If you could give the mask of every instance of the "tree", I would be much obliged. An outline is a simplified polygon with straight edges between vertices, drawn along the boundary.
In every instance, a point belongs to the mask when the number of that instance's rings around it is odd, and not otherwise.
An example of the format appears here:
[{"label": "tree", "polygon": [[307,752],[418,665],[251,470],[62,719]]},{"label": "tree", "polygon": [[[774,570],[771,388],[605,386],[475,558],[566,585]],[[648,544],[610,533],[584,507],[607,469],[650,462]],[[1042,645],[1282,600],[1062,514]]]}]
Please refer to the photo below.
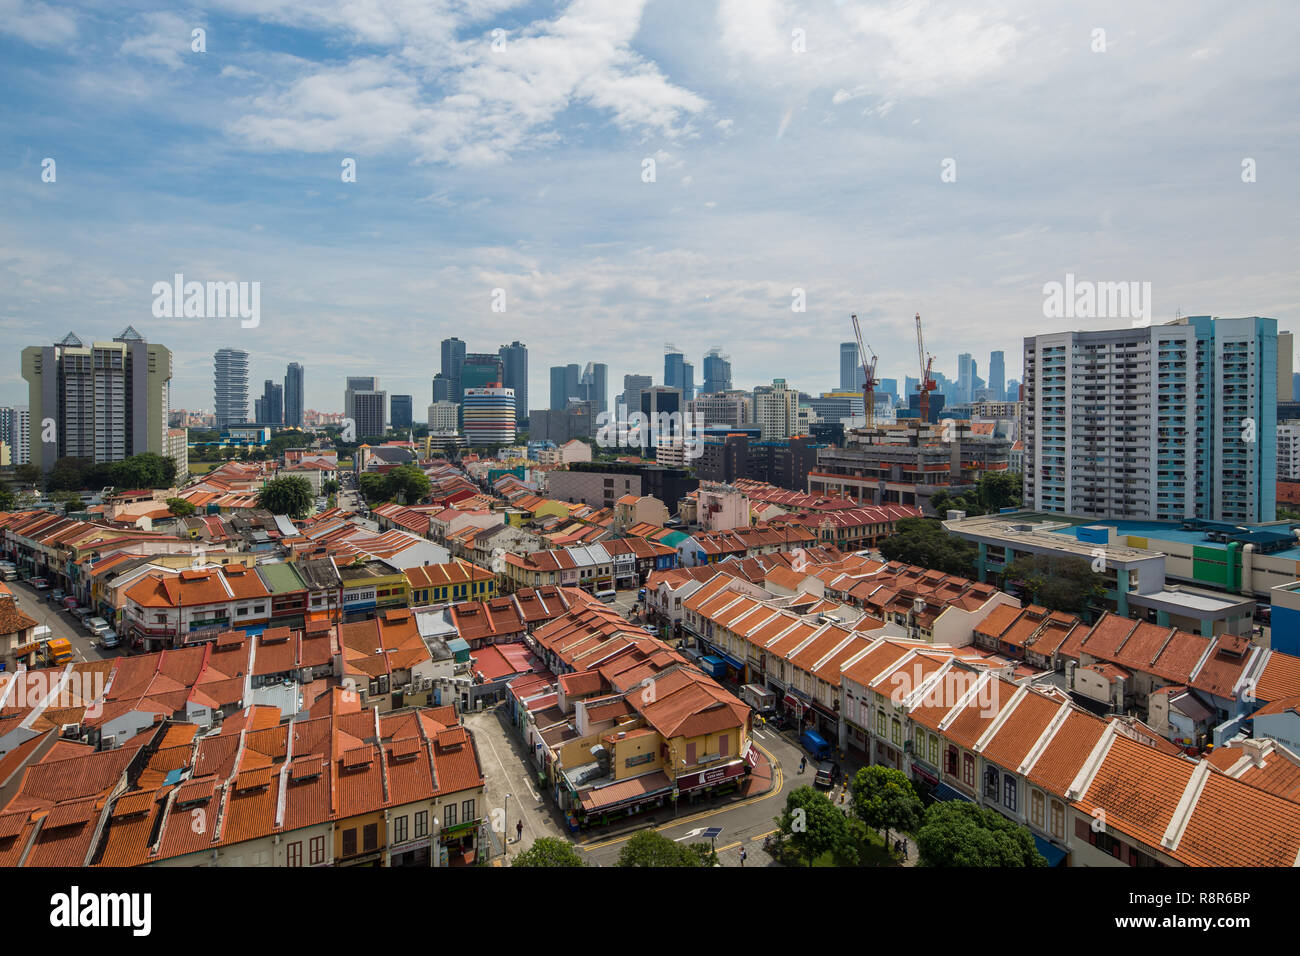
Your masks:
[{"label": "tree", "polygon": [[322,493],[328,496],[336,494],[340,489],[340,485],[338,481],[334,479],[327,479],[322,484]]},{"label": "tree", "polygon": [[865,824],[875,830],[883,830],[888,846],[890,830],[913,832],[921,823],[923,812],[923,805],[910,780],[899,770],[872,764],[859,770],[852,783],[853,812]]},{"label": "tree", "polygon": [[1046,859],[1038,852],[1030,831],[996,812],[965,801],[954,800],[933,804],[926,813],[924,822],[916,834],[920,865],[936,867],[1011,867],[1046,866]]},{"label": "tree", "polygon": [[384,477],[384,497],[389,500],[400,500],[406,504],[416,504],[430,491],[431,483],[428,477],[415,465],[403,465],[387,473]]},{"label": "tree", "polygon": [[973,544],[947,534],[938,520],[929,518],[903,518],[897,522],[894,534],[882,540],[878,547],[885,559],[969,577],[974,575],[977,550]]},{"label": "tree", "polygon": [[15,468],[15,477],[22,483],[29,486],[34,485],[41,480],[41,469],[37,466],[29,463],[20,465]]},{"label": "tree", "polygon": [[512,867],[583,867],[587,865],[572,845],[566,841],[551,837],[540,837],[534,841],[530,848],[517,855],[512,861]]},{"label": "tree", "polygon": [[196,510],[195,506],[185,499],[176,497],[166,498],[166,503],[171,513],[178,517],[187,517],[193,515]]},{"label": "tree", "polygon": [[15,502],[15,495],[10,485],[2,479],[0,479],[0,512],[12,510]]},{"label": "tree", "polygon": [[1082,558],[1071,556],[1027,555],[1017,559],[1004,569],[1003,584],[1013,583],[1019,588],[1025,600],[1052,610],[1064,611],[1082,615],[1086,613],[1090,599],[1105,596],[1105,587],[1101,573],[1094,572],[1092,564]]},{"label": "tree", "polygon": [[286,515],[292,518],[301,518],[307,515],[315,499],[310,482],[305,478],[298,476],[281,476],[266,482],[258,496],[258,505],[277,515]]},{"label": "tree", "polygon": [[368,504],[376,504],[387,500],[387,487],[384,476],[370,472],[361,474],[358,480],[358,489]]},{"label": "tree", "polygon": [[53,492],[49,496],[50,500],[58,504],[62,505],[65,514],[80,511],[84,508],[84,504],[80,495],[75,491],[63,490]]},{"label": "tree", "polygon": [[[701,855],[698,851],[680,844],[653,830],[641,830],[628,841],[621,851],[616,866],[623,867],[697,867],[704,865]],[[704,844],[705,850],[710,851],[708,844]]]},{"label": "tree", "polygon": [[176,464],[173,459],[153,453],[146,452],[112,463],[109,469],[110,484],[119,489],[151,488],[164,488],[174,485],[176,474]]},{"label": "tree", "polygon": [[776,819],[780,833],[788,839],[808,865],[826,852],[832,853],[838,865],[856,865],[858,858],[857,850],[851,840],[846,816],[822,793],[810,786],[802,786],[789,793],[784,811]]}]

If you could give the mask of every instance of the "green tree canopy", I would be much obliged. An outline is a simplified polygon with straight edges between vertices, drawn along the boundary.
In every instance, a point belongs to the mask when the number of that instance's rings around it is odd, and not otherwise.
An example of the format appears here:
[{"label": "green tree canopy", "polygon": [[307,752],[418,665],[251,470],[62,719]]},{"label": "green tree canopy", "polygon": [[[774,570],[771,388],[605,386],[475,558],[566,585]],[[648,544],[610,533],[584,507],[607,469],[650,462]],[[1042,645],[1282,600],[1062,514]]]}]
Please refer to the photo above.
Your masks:
[{"label": "green tree canopy", "polygon": [[13,508],[15,501],[15,496],[11,487],[7,481],[0,479],[0,511],[8,511]]},{"label": "green tree canopy", "polygon": [[947,573],[972,577],[975,572],[977,550],[971,543],[947,534],[938,520],[930,518],[904,518],[897,521],[895,533],[879,542],[879,550],[887,560],[898,561]]},{"label": "green tree canopy", "polygon": [[414,465],[402,465],[387,473],[384,477],[385,497],[389,500],[396,500],[406,504],[416,504],[430,491],[431,483],[426,474]]},{"label": "green tree canopy", "polygon": [[166,498],[166,503],[171,513],[178,517],[187,517],[193,515],[196,510],[195,506],[185,499],[176,497]]},{"label": "green tree canopy", "polygon": [[109,467],[110,482],[116,489],[161,488],[171,487],[174,483],[176,475],[176,464],[173,459],[147,451],[113,463]]},{"label": "green tree canopy", "polygon": [[328,496],[336,494],[340,489],[340,485],[338,481],[334,479],[327,479],[322,484],[322,493]]},{"label": "green tree canopy", "polygon": [[816,858],[829,851],[840,865],[856,865],[858,858],[857,850],[852,841],[847,817],[821,792],[810,786],[801,786],[788,793],[785,809],[776,819],[780,833],[786,837],[810,866]]},{"label": "green tree canopy", "polygon": [[863,823],[875,830],[884,830],[887,842],[891,829],[911,833],[920,825],[923,813],[923,805],[910,780],[899,770],[878,765],[872,765],[860,769],[852,781],[853,812]]},{"label": "green tree canopy", "polygon": [[15,477],[18,481],[26,485],[34,485],[41,480],[41,469],[37,466],[29,463],[16,466],[14,471]]},{"label": "green tree canopy", "polygon": [[1069,612],[1082,615],[1087,611],[1089,599],[1105,597],[1105,587],[1101,573],[1094,571],[1091,563],[1082,558],[1071,556],[1027,555],[1017,559],[1004,569],[1003,584],[1015,584],[1020,590],[1023,601],[1041,605],[1049,609]]},{"label": "green tree canopy", "polygon": [[560,839],[549,837],[540,837],[526,850],[514,857],[511,863],[512,867],[582,867],[587,865],[571,843]]},{"label": "green tree canopy", "polygon": [[[623,867],[698,867],[704,864],[698,851],[674,841],[653,830],[641,830],[627,842],[620,853],[616,866]],[[709,851],[709,844],[703,844],[705,851]]]},{"label": "green tree canopy", "polygon": [[1046,861],[1037,849],[1030,831],[996,812],[965,801],[954,800],[934,804],[927,810],[923,824],[916,833],[921,865],[936,867],[1011,867],[1046,866]]},{"label": "green tree canopy", "polygon": [[305,478],[298,476],[281,476],[267,481],[258,495],[258,505],[278,515],[285,515],[295,519],[305,517],[310,510],[315,497],[310,482]]}]

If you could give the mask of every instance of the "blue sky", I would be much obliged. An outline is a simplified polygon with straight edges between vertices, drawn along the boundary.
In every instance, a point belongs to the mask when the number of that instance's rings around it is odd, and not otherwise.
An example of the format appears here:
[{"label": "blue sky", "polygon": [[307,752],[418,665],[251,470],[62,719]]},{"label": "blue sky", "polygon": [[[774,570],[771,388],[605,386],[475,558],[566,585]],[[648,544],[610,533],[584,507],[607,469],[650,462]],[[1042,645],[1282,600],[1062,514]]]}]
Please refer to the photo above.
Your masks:
[{"label": "blue sky", "polygon": [[[743,388],[781,376],[810,393],[836,385],[839,342],[851,338],[848,314],[857,311],[886,378],[917,374],[912,314],[921,311],[937,368],[955,375],[957,353],[971,351],[984,375],[990,348],[1006,350],[1008,376],[1019,377],[1021,336],[1060,326],[1043,318],[1043,285],[1070,272],[1088,280],[1152,282],[1156,322],[1182,313],[1274,316],[1290,330],[1300,297],[1295,240],[1298,213],[1296,11],[1286,3],[1251,3],[1226,18],[1221,3],[1180,3],[1176,12],[1126,3],[803,3],[792,0],[641,0],[516,3],[511,0],[220,0],[197,7],[0,0],[0,194],[0,355],[0,403],[25,402],[17,352],[76,331],[84,340],[110,338],[128,324],[174,350],[173,407],[212,408],[211,353],[224,345],[250,350],[253,391],[295,359],[306,364],[307,406],[341,411],[344,376],[375,374],[390,393],[413,393],[418,413],[428,401],[441,338],[457,334],[478,352],[518,339],[530,345],[532,407],[546,406],[549,365],[605,360],[614,393],[628,371],[662,376],[664,343],[686,350],[700,378],[704,350],[722,345]],[[189,279],[261,282],[262,322],[153,318],[151,286],[179,271]],[[357,182],[341,182],[340,162],[356,159]],[[807,312],[791,312],[792,289],[806,290]],[[56,160],[56,182],[41,182],[43,158]],[[206,30],[206,52],[191,51],[192,29]],[[1255,160],[1257,181],[1242,183],[1242,159]],[[946,158],[956,160],[956,182],[940,181]],[[495,288],[506,290],[506,312],[490,309]],[[655,158],[656,182],[642,182],[644,159]],[[1114,320],[1077,320],[1077,328],[1113,327]]]}]

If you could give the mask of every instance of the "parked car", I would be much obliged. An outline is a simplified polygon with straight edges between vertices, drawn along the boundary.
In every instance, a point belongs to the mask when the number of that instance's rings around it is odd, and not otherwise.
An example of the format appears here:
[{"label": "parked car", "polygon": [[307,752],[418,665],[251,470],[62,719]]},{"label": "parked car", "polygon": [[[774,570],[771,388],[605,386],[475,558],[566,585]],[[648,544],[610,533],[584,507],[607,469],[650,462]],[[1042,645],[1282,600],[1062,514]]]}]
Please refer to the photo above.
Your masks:
[{"label": "parked car", "polygon": [[109,629],[100,636],[99,642],[101,646],[106,649],[113,649],[120,646],[120,640],[115,631]]},{"label": "parked car", "polygon": [[830,761],[820,761],[817,767],[814,778],[814,786],[828,788],[833,787],[833,769]]},{"label": "parked car", "polygon": [[96,636],[102,636],[106,631],[110,630],[110,625],[104,618],[97,616],[88,619],[84,622],[85,626],[90,633]]},{"label": "parked car", "polygon": [[87,618],[93,614],[92,609],[87,607],[79,606],[72,609],[73,616],[84,623]]},{"label": "parked car", "polygon": [[50,600],[57,604],[62,602],[66,595],[62,589],[55,589],[51,591],[49,596]]},{"label": "parked car", "polygon": [[30,586],[39,591],[48,590],[50,586],[49,582],[45,579],[40,577],[31,578],[29,582]]},{"label": "parked car", "polygon": [[72,596],[67,596],[62,599],[61,603],[66,610],[74,610],[78,605],[78,601],[76,597]]}]

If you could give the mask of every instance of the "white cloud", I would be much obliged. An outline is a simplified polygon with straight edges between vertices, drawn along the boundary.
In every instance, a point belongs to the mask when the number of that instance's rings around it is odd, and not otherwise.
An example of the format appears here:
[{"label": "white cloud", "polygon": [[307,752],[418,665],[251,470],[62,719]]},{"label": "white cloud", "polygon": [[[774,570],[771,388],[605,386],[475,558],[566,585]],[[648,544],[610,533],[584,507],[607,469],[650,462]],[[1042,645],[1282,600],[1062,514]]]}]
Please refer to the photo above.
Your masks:
[{"label": "white cloud", "polygon": [[73,40],[77,33],[76,23],[73,17],[64,10],[56,9],[44,3],[27,0],[0,0],[0,33],[14,36],[31,45],[44,48],[59,46]]},{"label": "white cloud", "polygon": [[192,31],[203,25],[183,19],[178,15],[168,12],[142,14],[142,18],[149,32],[129,38],[121,44],[120,52],[125,55],[141,58],[159,63],[171,69],[180,69],[184,63],[184,57],[197,54],[192,52]]}]

